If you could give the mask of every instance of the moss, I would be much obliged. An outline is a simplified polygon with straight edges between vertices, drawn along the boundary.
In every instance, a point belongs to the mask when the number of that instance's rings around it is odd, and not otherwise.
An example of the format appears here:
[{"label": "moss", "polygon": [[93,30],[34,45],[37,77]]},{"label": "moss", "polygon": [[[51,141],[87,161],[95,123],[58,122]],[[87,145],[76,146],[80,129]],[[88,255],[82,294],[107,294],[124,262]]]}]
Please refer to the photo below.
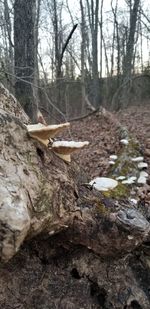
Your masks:
[{"label": "moss", "polygon": [[107,208],[106,207],[99,199],[96,203],[96,210],[102,214],[106,214],[111,211],[107,210],[109,209]]},{"label": "moss", "polygon": [[121,168],[120,174],[127,177],[128,176],[132,173],[133,173],[133,172],[136,168],[134,163],[131,161],[125,161]]},{"label": "moss", "polygon": [[127,148],[128,152],[128,155],[131,156],[138,156],[142,155],[140,153],[140,146],[137,140],[131,139],[129,142],[129,144]]},{"label": "moss", "polygon": [[141,156],[140,151],[140,147],[138,141],[132,139],[128,142],[130,143],[125,147],[122,148],[118,158],[113,166],[111,167],[109,175],[110,177],[115,176],[119,176],[119,175],[123,176],[127,176],[125,177],[135,174],[137,169],[137,164],[131,160],[132,157]]},{"label": "moss", "polygon": [[126,177],[133,173],[136,169],[135,163],[134,163],[128,158],[123,158],[123,156],[121,157],[117,160],[113,166],[110,171],[109,176],[110,177],[114,176],[114,177],[122,175],[120,176],[126,176]]},{"label": "moss", "polygon": [[117,187],[112,190],[107,191],[103,192],[103,193],[105,197],[118,199],[125,198],[128,196],[129,192],[129,190],[127,186],[121,183],[119,183]]}]

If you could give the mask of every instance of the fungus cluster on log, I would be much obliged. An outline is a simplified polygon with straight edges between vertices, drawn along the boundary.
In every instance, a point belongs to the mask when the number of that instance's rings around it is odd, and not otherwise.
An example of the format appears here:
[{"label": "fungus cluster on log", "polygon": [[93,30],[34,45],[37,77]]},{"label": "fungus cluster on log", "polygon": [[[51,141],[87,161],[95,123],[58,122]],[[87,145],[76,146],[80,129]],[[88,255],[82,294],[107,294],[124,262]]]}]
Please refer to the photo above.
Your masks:
[{"label": "fungus cluster on log", "polygon": [[65,161],[67,162],[71,162],[71,156],[70,156],[73,152],[82,148],[85,146],[89,145],[88,141],[81,142],[69,141],[53,141],[52,139],[59,133],[64,129],[69,127],[71,123],[66,122],[61,124],[55,125],[47,125],[47,126],[40,123],[26,126],[29,134],[32,138],[36,139],[46,146],[48,147],[48,146],[51,141],[51,148],[55,154]]}]

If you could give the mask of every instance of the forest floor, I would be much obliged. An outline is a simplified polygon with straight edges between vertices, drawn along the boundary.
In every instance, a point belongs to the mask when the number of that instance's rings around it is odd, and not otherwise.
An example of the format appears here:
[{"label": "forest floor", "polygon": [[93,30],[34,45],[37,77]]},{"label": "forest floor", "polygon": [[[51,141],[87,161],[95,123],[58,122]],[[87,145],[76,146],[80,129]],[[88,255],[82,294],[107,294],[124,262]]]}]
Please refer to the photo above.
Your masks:
[{"label": "forest floor", "polygon": [[118,121],[129,130],[133,137],[137,138],[140,143],[142,153],[147,163],[149,163],[149,173],[150,171],[150,104],[145,106],[139,107],[134,106],[113,114],[110,113],[105,115],[98,112],[91,115],[80,120],[74,121],[71,124],[71,130],[70,135],[71,139],[83,141],[89,141],[90,145],[84,149],[79,153],[75,154],[74,157],[77,161],[91,177],[100,176],[106,174],[109,167],[109,156],[113,154],[117,154],[120,148],[119,137],[117,133],[118,128],[117,127]]}]

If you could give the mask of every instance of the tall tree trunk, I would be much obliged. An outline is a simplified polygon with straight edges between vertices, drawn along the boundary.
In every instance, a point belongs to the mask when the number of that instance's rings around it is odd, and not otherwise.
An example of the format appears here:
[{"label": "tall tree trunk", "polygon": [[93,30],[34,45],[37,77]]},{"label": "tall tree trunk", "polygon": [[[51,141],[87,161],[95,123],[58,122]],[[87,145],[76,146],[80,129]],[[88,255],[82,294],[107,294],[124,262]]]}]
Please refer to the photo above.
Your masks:
[{"label": "tall tree trunk", "polygon": [[128,39],[127,44],[127,48],[125,57],[124,62],[123,75],[124,73],[124,79],[127,79],[131,77],[133,65],[132,66],[133,62],[134,49],[135,37],[136,27],[137,23],[138,13],[140,2],[140,0],[134,0],[133,9],[132,7],[130,18],[130,26]]},{"label": "tall tree trunk", "polygon": [[95,14],[94,12],[95,17],[94,26],[92,34],[92,52],[93,64],[92,68],[93,74],[93,82],[94,100],[94,106],[96,107],[98,105],[99,101],[99,87],[98,70],[98,16],[99,4],[99,0],[96,0],[95,9]]},{"label": "tall tree trunk", "polygon": [[[12,25],[11,21],[10,10],[8,5],[8,1],[6,0],[4,0],[4,10],[5,24],[8,40],[8,59],[6,59],[7,63],[7,68],[8,72],[10,72],[13,76],[14,70],[14,53],[13,48],[14,46],[12,40]],[[9,77],[10,83],[9,87],[13,92],[13,85],[14,79],[11,75],[11,77]]]},{"label": "tall tree trunk", "polygon": [[36,60],[35,49],[36,44],[35,39],[35,20],[36,4],[36,0],[32,0],[28,1],[24,0],[15,0],[14,7],[14,45],[15,67],[15,74],[17,78],[15,85],[15,91],[17,99],[19,99],[25,111],[34,122],[37,109],[37,107],[34,101],[33,93],[34,75],[35,70],[37,62]]},{"label": "tall tree trunk", "polygon": [[104,0],[101,0],[101,4],[100,17],[100,78],[102,78],[102,70],[103,56],[103,52],[102,54],[103,50],[103,6]]},{"label": "tall tree trunk", "polygon": [[98,105],[99,101],[99,89],[98,70],[98,20],[99,4],[99,0],[96,0],[94,6],[94,0],[90,0],[92,1],[86,0],[88,12],[88,16],[91,34],[92,44],[92,69],[93,87],[93,95],[94,93],[93,102],[95,107]]},{"label": "tall tree trunk", "polygon": [[85,14],[83,5],[83,1],[81,0],[80,1],[81,17],[81,39],[82,37],[81,46],[81,83],[82,99],[82,104],[81,113],[81,115],[84,107],[85,99],[85,48],[86,50],[85,43]]}]

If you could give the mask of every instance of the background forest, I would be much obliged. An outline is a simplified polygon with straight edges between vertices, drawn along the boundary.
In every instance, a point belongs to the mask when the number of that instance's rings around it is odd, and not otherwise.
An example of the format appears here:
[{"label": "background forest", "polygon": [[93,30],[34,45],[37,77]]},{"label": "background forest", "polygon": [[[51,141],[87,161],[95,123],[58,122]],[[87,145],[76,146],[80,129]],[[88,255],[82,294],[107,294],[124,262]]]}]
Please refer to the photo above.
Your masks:
[{"label": "background forest", "polygon": [[110,109],[115,110],[127,107],[130,103],[143,104],[150,100],[150,17],[149,0],[64,0],[0,0],[0,79],[20,101],[30,118],[34,121],[39,108],[49,122],[59,122],[65,119],[71,119],[83,116],[103,105]]}]

